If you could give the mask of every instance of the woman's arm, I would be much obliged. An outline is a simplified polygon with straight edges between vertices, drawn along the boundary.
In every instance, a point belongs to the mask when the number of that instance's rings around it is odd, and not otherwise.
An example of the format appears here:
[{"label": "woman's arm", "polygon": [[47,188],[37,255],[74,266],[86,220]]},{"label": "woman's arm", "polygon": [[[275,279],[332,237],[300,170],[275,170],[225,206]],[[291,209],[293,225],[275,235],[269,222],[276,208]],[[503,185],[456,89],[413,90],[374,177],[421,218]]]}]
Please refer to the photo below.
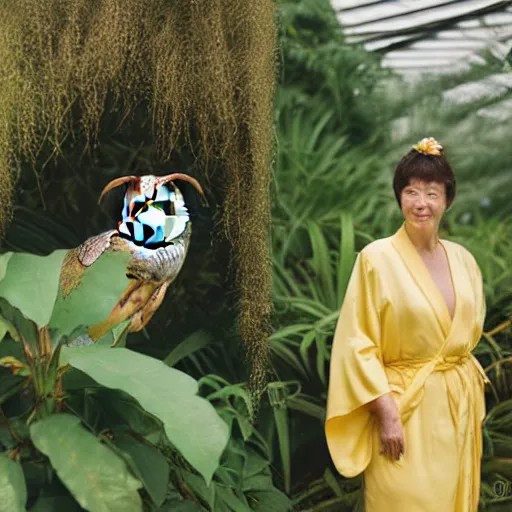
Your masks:
[{"label": "woman's arm", "polygon": [[403,432],[403,427],[397,406],[390,393],[387,393],[368,403],[368,407],[371,413],[376,415],[379,423],[381,447],[380,454],[387,454],[393,459],[398,460],[405,451]]}]

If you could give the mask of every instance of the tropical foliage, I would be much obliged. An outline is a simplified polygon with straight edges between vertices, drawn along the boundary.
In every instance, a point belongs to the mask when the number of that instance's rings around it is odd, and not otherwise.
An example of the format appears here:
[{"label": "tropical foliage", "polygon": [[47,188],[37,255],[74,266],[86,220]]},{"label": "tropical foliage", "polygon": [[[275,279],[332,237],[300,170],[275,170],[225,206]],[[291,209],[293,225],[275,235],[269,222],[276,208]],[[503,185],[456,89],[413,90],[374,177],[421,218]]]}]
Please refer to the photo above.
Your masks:
[{"label": "tropical foliage", "polygon": [[[251,402],[247,394],[237,387],[219,386],[218,379],[208,378],[198,381],[161,361],[125,348],[126,325],[122,324],[93,345],[84,346],[85,327],[107,316],[126,284],[124,257],[112,254],[86,271],[81,284],[65,301],[57,285],[65,250],[44,257],[20,253],[5,253],[0,260],[1,275],[0,290],[2,387],[0,401],[2,409],[1,442],[5,452],[2,456],[3,474],[1,492],[6,498],[0,505],[1,511],[61,509],[81,508],[95,511],[134,510],[200,510],[208,504],[212,510],[252,510],[253,502],[266,510],[278,503],[277,510],[287,506],[287,498],[273,487],[268,462],[264,456],[266,448],[247,419]],[[232,395],[243,398],[244,410],[239,404],[229,405]],[[240,440],[233,424],[239,424]],[[207,397],[197,396],[199,388]],[[184,505],[185,496],[193,500]]]},{"label": "tropical foliage", "polygon": [[217,246],[229,264],[221,267],[224,283],[231,288],[230,305],[246,345],[250,368],[249,381],[253,395],[260,395],[266,379],[268,326],[271,306],[271,278],[269,238],[270,210],[268,190],[271,176],[272,132],[272,110],[275,80],[274,61],[277,40],[272,0],[254,0],[241,6],[236,0],[220,0],[213,5],[163,0],[149,3],[145,0],[87,2],[83,0],[64,2],[57,0],[10,0],[0,3],[0,75],[3,81],[0,102],[0,232],[3,236],[12,209],[13,189],[21,173],[20,185],[36,193],[25,201],[59,216],[64,209],[67,221],[73,222],[77,230],[93,228],[86,236],[99,233],[94,228],[102,221],[95,200],[108,171],[110,155],[102,155],[97,146],[126,149],[122,174],[162,174],[163,166],[176,171],[187,168],[206,188],[215,220],[212,232]]},{"label": "tropical foliage", "polygon": [[[391,187],[393,166],[414,141],[431,134],[445,145],[458,179],[457,198],[442,224],[442,235],[464,245],[474,254],[483,272],[487,302],[485,333],[476,353],[491,379],[486,395],[488,413],[485,421],[481,504],[483,510],[510,510],[512,496],[499,489],[511,489],[512,472],[512,343],[510,339],[512,307],[512,225],[509,200],[511,151],[505,124],[484,115],[510,92],[460,103],[449,100],[448,90],[505,70],[507,65],[487,54],[487,64],[465,73],[411,86],[380,66],[378,57],[346,44],[327,0],[279,2],[279,81],[274,108],[276,142],[272,196],[273,330],[269,340],[272,374],[256,423],[249,422],[253,405],[247,390],[240,331],[234,318],[224,276],[228,253],[225,247],[211,246],[210,233],[218,218],[210,211],[198,210],[188,261],[159,311],[145,331],[125,337],[121,327],[95,347],[67,347],[80,338],[85,302],[77,301],[76,312],[67,317],[67,331],[62,335],[47,322],[58,308],[58,297],[48,301],[46,317],[28,294],[21,296],[17,287],[23,261],[19,251],[50,255],[33,261],[34,269],[57,268],[61,254],[52,250],[74,246],[109,223],[108,216],[95,208],[95,179],[107,180],[135,168],[158,169],[151,140],[134,124],[123,134],[101,129],[92,160],[70,147],[35,180],[33,173],[23,171],[14,219],[4,245],[10,252],[0,260],[0,294],[3,298],[0,354],[6,367],[0,372],[1,440],[4,453],[0,460],[1,483],[13,511],[27,503],[31,510],[111,510],[130,500],[149,510],[353,511],[361,508],[361,478],[345,479],[336,474],[326,449],[323,428],[330,348],[338,315],[357,250],[376,238],[393,234],[402,220]],[[194,456],[198,435],[182,434],[191,421],[200,433],[206,413],[219,430],[218,450],[205,461]],[[37,353],[46,324],[54,361],[42,368],[28,362],[21,347],[26,343]],[[101,460],[105,478],[71,469],[74,460],[85,468]],[[116,276],[112,274],[100,293],[116,295]],[[56,432],[63,432],[59,446],[68,445],[68,458],[58,457]],[[101,504],[88,501],[103,495],[109,485],[110,493]],[[66,202],[51,188],[54,183],[68,197]],[[192,408],[207,411],[198,419]]]}]

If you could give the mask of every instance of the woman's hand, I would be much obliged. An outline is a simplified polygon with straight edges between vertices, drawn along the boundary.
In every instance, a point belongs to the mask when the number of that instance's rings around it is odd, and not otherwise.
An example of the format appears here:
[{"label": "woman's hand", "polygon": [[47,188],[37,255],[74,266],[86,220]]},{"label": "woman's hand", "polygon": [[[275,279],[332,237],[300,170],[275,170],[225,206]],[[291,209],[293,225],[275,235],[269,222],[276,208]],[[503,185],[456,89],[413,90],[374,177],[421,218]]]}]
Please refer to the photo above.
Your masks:
[{"label": "woman's hand", "polygon": [[380,436],[381,446],[380,453],[389,455],[394,460],[398,460],[405,451],[403,432],[403,428],[397,406],[390,393],[380,397],[369,403],[369,407],[371,412],[376,414],[379,422]]}]

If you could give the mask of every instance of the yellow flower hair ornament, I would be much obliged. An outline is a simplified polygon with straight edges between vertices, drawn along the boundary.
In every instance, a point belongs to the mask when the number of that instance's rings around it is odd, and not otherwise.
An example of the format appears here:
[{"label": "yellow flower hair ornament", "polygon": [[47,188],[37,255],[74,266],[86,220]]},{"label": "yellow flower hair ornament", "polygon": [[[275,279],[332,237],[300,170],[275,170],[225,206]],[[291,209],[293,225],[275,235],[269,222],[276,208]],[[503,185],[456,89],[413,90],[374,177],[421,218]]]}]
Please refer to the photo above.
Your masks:
[{"label": "yellow flower hair ornament", "polygon": [[421,153],[429,155],[440,156],[443,149],[443,146],[436,141],[433,137],[427,137],[429,138],[424,138],[415,145],[412,148]]}]

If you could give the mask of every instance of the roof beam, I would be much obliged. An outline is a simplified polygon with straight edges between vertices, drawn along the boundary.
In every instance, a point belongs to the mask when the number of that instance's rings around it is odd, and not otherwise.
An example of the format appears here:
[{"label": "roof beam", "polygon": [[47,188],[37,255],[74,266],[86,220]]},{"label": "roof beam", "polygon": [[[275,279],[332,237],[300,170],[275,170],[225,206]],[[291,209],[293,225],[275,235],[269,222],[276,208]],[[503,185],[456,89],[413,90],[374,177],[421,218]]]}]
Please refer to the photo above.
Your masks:
[{"label": "roof beam", "polygon": [[427,51],[423,49],[411,49],[393,51],[386,53],[384,59],[416,59],[420,60],[425,59],[439,58],[446,59],[460,59],[471,55],[471,50],[464,49],[458,50],[454,49],[434,50]]},{"label": "roof beam", "polygon": [[464,20],[471,15],[476,15],[497,8],[502,8],[511,2],[493,0],[466,0],[462,2],[453,2],[431,9],[431,8],[418,11],[410,11],[406,14],[393,17],[387,20],[375,21],[353,26],[345,26],[341,12],[337,16],[341,25],[344,25],[344,33],[348,36],[352,36],[357,35],[369,37],[381,37],[390,32],[397,33],[410,31],[416,29],[439,24],[455,23],[459,19]]},{"label": "roof beam", "polygon": [[415,0],[411,3],[398,1],[390,2],[385,2],[363,8],[346,10],[342,8],[338,10],[338,16],[344,27],[352,27],[387,20],[419,13],[433,9],[439,9],[440,6],[448,6],[457,3],[465,2],[467,0]]}]

